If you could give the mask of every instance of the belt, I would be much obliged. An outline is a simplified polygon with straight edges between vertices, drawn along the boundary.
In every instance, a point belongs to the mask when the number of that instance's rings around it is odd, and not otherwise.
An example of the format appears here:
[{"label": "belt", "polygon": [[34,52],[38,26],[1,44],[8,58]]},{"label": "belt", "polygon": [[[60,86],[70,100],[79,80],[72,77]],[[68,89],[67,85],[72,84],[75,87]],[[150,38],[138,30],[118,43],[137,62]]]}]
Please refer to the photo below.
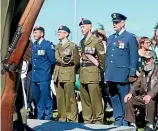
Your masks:
[{"label": "belt", "polygon": [[56,62],[56,65],[64,67],[74,66],[74,62],[73,64],[72,62],[68,64],[64,64],[59,62]]},{"label": "belt", "polygon": [[92,66],[97,66],[93,63],[81,63],[81,67],[85,67]]}]

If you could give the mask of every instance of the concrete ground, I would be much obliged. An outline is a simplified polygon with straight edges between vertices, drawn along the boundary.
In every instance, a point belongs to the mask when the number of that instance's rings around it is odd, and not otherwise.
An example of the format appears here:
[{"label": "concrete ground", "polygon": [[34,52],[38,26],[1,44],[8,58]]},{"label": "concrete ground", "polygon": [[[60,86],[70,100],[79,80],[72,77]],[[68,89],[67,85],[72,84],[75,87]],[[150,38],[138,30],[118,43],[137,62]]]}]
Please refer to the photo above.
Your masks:
[{"label": "concrete ground", "polygon": [[50,121],[46,120],[41,120],[29,119],[28,118],[27,123],[29,126],[37,131],[136,131],[136,129],[132,127],[127,127],[123,126],[119,127],[112,125],[107,125],[91,124],[86,124],[65,122]]}]

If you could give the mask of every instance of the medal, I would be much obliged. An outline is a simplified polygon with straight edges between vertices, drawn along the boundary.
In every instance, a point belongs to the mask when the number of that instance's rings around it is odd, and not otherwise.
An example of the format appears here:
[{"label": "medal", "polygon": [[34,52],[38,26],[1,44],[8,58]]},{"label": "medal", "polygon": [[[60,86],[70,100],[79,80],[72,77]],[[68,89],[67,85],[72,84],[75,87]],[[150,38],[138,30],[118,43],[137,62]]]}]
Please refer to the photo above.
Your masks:
[{"label": "medal", "polygon": [[120,49],[124,49],[125,45],[124,42],[123,42],[119,40],[118,43],[119,43],[119,47]]}]

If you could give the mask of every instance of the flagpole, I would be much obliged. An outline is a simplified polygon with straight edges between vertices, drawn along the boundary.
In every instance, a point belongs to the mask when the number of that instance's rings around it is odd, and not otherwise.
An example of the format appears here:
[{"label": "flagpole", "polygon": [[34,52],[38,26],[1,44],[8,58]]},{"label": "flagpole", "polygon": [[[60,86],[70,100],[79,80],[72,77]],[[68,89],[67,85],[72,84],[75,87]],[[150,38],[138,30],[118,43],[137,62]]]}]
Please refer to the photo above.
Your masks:
[{"label": "flagpole", "polygon": [[75,35],[75,41],[77,45],[78,43],[78,36],[77,23],[77,10],[76,3],[77,5],[76,0],[74,0],[74,30],[75,28],[74,32],[75,31],[74,35],[75,33],[74,37]]}]

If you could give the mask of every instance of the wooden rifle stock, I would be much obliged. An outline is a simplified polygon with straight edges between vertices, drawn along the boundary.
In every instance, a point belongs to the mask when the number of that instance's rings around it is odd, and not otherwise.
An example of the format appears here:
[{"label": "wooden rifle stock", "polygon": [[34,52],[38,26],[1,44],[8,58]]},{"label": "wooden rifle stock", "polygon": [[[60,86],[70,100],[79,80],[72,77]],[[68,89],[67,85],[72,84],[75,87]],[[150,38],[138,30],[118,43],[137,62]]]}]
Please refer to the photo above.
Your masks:
[{"label": "wooden rifle stock", "polygon": [[11,44],[10,45],[8,49],[8,52],[4,61],[5,73],[5,85],[3,93],[1,97],[1,131],[12,131],[13,125],[13,112],[16,95],[15,86],[19,86],[17,85],[15,85],[17,73],[16,70],[19,66],[21,62],[21,60],[27,46],[28,41],[34,24],[37,17],[43,4],[44,0],[30,0],[24,12],[18,25],[17,31],[16,31]]}]

